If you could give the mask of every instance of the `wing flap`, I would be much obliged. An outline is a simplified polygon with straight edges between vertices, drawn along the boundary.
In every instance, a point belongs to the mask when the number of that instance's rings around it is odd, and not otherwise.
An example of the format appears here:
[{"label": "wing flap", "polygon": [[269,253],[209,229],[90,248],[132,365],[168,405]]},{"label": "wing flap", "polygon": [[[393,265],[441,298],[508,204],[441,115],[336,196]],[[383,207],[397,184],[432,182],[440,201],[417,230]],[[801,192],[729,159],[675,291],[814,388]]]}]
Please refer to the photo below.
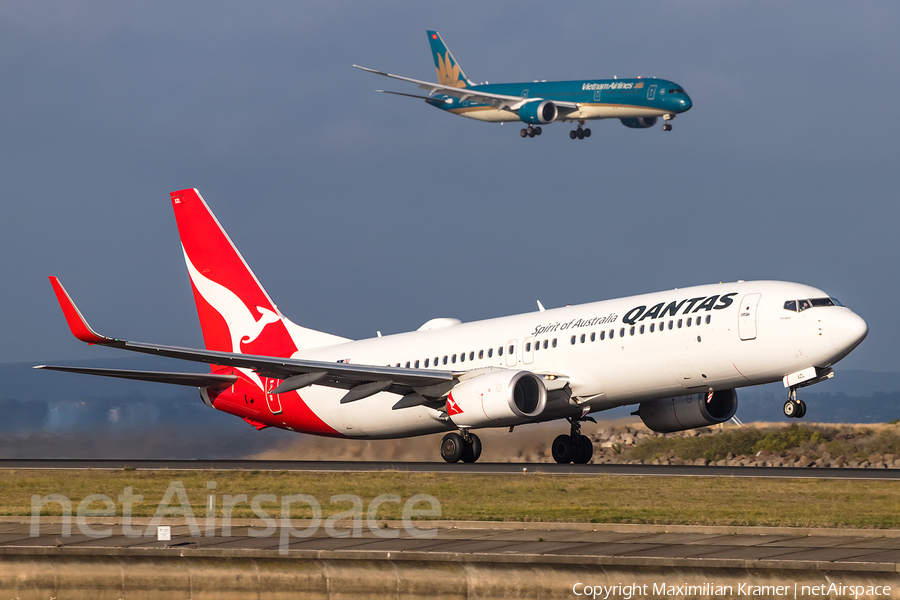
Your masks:
[{"label": "wing flap", "polygon": [[213,389],[223,389],[232,385],[239,378],[234,375],[227,375],[204,373],[163,372],[94,368],[40,365],[33,368],[38,369],[99,376],[143,381]]}]

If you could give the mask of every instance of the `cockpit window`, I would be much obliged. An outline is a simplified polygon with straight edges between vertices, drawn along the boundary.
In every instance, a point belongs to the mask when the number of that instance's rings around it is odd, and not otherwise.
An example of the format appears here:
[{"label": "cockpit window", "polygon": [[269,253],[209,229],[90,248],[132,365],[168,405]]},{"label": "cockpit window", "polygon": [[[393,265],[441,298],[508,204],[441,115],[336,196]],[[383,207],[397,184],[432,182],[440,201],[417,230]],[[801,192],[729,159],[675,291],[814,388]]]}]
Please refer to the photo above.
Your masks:
[{"label": "cockpit window", "polygon": [[680,88],[674,88],[676,89],[671,89],[667,92],[672,93],[684,93],[684,90]]},{"label": "cockpit window", "polygon": [[784,309],[797,312],[801,312],[813,307],[838,306],[844,306],[834,298],[825,297],[825,298],[804,299],[787,301],[784,304]]}]

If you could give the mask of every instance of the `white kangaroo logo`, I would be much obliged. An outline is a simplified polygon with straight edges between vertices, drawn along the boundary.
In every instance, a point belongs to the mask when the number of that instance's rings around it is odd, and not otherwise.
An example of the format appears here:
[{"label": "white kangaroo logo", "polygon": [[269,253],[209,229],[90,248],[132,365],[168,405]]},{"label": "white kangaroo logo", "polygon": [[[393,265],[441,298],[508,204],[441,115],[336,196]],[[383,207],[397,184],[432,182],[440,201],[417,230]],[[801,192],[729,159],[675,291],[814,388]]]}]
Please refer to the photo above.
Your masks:
[{"label": "white kangaroo logo", "polygon": [[[232,352],[241,353],[240,344],[254,341],[267,325],[280,320],[280,316],[265,307],[255,307],[263,315],[257,321],[241,299],[229,289],[203,276],[194,266],[183,248],[186,264],[193,283],[200,294],[224,319],[228,328],[231,340]],[[257,382],[261,390],[263,387],[258,375],[249,370],[240,369]]]}]

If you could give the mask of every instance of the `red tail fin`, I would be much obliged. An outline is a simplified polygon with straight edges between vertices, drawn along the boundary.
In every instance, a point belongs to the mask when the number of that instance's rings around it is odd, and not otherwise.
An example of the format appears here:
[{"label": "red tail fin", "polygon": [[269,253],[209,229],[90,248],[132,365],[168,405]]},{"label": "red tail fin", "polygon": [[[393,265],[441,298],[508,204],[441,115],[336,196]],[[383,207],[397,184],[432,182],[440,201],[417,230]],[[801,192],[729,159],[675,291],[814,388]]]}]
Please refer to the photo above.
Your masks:
[{"label": "red tail fin", "polygon": [[[188,189],[170,193],[187,266],[189,272],[205,343],[208,349],[229,352],[289,357],[300,347],[318,345],[343,339],[298,327],[283,317],[196,189]],[[317,340],[302,340],[305,332],[318,335]]]}]

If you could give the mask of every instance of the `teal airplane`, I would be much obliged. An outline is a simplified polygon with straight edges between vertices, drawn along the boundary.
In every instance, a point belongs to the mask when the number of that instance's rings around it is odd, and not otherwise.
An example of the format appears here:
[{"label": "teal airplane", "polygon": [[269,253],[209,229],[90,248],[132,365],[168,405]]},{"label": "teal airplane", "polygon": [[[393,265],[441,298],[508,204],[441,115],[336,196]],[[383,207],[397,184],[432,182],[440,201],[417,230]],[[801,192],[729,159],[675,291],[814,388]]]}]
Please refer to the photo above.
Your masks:
[{"label": "teal airplane", "polygon": [[469,80],[437,32],[427,31],[439,82],[432,83],[353,65],[362,70],[415,84],[430,92],[428,96],[378,90],[387,93],[423,99],[430,105],[451,113],[486,122],[522,122],[528,125],[519,132],[523,138],[542,134],[541,125],[557,121],[577,123],[577,128],[569,133],[571,139],[590,137],[591,129],[583,127],[587,120],[618,118],[626,127],[642,129],[654,126],[660,117],[664,120],[663,131],[672,131],[671,119],[691,108],[692,101],[680,86],[668,80],[652,78],[585,80],[495,84],[476,84]]}]

